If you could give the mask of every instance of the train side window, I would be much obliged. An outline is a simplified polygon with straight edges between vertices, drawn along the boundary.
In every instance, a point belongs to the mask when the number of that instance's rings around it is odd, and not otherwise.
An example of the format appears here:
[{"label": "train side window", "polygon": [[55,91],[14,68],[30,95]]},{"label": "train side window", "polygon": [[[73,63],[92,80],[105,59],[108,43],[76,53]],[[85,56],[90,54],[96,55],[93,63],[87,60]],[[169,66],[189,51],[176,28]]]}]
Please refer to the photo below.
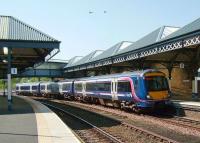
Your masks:
[{"label": "train side window", "polygon": [[107,92],[111,92],[111,82],[99,82],[95,84],[96,89],[99,91]]},{"label": "train side window", "polygon": [[86,82],[86,91],[95,91],[95,83],[88,82],[87,84]]},{"label": "train side window", "polygon": [[50,84],[48,85],[47,86],[47,90],[51,90],[51,84]]},{"label": "train side window", "polygon": [[62,90],[69,90],[70,88],[70,84],[68,83],[64,83],[62,87]]},{"label": "train side window", "polygon": [[82,91],[82,83],[75,83],[75,90],[80,91]]},{"label": "train side window", "polygon": [[37,90],[37,86],[32,86],[32,90]]},{"label": "train side window", "polygon": [[45,90],[45,85],[41,85],[40,89],[43,90]]},{"label": "train side window", "polygon": [[118,93],[123,92],[131,92],[131,86],[129,81],[118,81],[118,85],[117,92],[120,92]]},{"label": "train side window", "polygon": [[30,86],[22,86],[21,89],[24,90],[30,90]]}]

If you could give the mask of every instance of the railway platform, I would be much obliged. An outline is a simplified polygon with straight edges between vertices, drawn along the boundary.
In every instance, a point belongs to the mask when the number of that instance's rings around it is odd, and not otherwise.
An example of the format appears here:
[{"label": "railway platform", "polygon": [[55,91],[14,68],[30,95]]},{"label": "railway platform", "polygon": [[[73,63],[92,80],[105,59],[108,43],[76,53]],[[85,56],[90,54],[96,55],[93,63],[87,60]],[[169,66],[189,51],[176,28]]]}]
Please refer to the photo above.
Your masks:
[{"label": "railway platform", "polygon": [[177,100],[172,100],[172,102],[176,107],[185,108],[191,108],[195,109],[200,110],[200,101],[191,101]]},{"label": "railway platform", "polygon": [[27,97],[17,96],[13,96],[12,110],[8,112],[7,102],[7,98],[0,95],[0,142],[7,143],[28,143],[69,143],[79,143],[80,141],[55,113],[45,106],[38,102],[31,99]]}]

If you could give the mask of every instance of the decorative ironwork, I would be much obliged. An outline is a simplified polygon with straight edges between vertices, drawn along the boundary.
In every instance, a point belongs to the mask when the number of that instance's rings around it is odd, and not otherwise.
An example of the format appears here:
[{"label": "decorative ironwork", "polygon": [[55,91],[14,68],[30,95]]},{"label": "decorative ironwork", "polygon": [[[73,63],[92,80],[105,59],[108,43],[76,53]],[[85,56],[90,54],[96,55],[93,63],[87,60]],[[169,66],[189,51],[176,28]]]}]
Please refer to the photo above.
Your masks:
[{"label": "decorative ironwork", "polygon": [[187,39],[183,41],[183,46],[186,47],[193,45],[199,44],[200,42],[200,36],[195,36],[197,37],[194,37]]},{"label": "decorative ironwork", "polygon": [[99,67],[102,66],[102,63],[100,62],[96,63],[95,62],[95,67]]},{"label": "decorative ironwork", "polygon": [[84,65],[82,66],[80,66],[80,70],[86,69],[86,66]]},{"label": "decorative ironwork", "polygon": [[126,57],[126,61],[135,59],[139,58],[139,57],[138,53],[133,54],[129,55]]},{"label": "decorative ironwork", "polygon": [[183,48],[182,43],[182,41],[178,41],[178,42],[173,43],[162,46],[158,48],[158,53],[166,52],[169,51],[177,49]]},{"label": "decorative ironwork", "polygon": [[67,72],[72,72],[74,70],[72,69],[68,69]]},{"label": "decorative ironwork", "polygon": [[117,58],[113,60],[113,63],[117,63],[125,61],[125,57],[119,57],[121,58]]},{"label": "decorative ironwork", "polygon": [[94,68],[94,65],[92,64],[88,65],[87,64],[87,69]]},{"label": "decorative ironwork", "polygon": [[79,67],[77,67],[73,69],[75,70],[73,71],[78,71],[79,69]]},{"label": "decorative ironwork", "polygon": [[104,65],[108,65],[112,64],[112,61],[110,60],[106,60],[108,61],[103,61],[103,65],[102,63],[103,67]]}]

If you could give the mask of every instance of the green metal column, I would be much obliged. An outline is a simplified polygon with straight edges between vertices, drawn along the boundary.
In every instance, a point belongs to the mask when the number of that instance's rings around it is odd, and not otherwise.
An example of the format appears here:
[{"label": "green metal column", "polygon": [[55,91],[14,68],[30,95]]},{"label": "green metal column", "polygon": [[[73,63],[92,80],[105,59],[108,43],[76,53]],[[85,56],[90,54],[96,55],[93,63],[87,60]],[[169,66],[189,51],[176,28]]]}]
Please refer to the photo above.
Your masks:
[{"label": "green metal column", "polygon": [[8,100],[8,110],[11,111],[12,109],[12,94],[11,79],[11,50],[13,49],[9,48],[8,49],[8,55],[7,59],[8,63],[8,71],[7,76],[8,90],[8,98],[7,96]]}]

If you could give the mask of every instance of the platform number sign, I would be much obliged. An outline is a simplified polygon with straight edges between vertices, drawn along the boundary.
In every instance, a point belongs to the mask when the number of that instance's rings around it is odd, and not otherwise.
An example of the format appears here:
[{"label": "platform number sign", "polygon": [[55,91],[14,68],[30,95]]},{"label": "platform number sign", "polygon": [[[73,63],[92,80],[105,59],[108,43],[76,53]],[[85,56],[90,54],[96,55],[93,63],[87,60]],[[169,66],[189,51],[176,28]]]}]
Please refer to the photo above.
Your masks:
[{"label": "platform number sign", "polygon": [[11,68],[11,74],[17,74],[17,68]]},{"label": "platform number sign", "polygon": [[180,63],[180,68],[184,68],[185,64],[184,66],[184,63]]}]

